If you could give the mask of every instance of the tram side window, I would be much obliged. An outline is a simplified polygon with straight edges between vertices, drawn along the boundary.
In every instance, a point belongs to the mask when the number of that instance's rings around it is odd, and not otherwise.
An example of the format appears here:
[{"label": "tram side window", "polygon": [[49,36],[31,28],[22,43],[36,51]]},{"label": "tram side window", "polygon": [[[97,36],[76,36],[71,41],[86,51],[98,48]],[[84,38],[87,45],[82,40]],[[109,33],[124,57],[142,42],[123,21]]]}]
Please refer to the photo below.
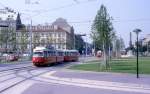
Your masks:
[{"label": "tram side window", "polygon": [[60,52],[58,52],[58,56],[61,56]]},{"label": "tram side window", "polygon": [[71,52],[71,56],[74,56],[74,52]]},{"label": "tram side window", "polygon": [[52,51],[52,56],[56,56],[56,55],[55,51]]},{"label": "tram side window", "polygon": [[61,56],[61,52],[58,52],[58,56]]},{"label": "tram side window", "polygon": [[50,56],[55,56],[55,51],[50,51]]},{"label": "tram side window", "polygon": [[59,52],[59,56],[63,56],[63,52]]},{"label": "tram side window", "polygon": [[56,55],[59,56],[59,52],[57,51]]},{"label": "tram side window", "polygon": [[51,56],[54,56],[54,51],[51,51]]},{"label": "tram side window", "polygon": [[66,52],[64,52],[64,55],[67,56]]},{"label": "tram side window", "polygon": [[70,54],[71,53],[67,52],[67,56],[70,56]]},{"label": "tram side window", "polygon": [[46,51],[44,51],[44,57],[47,57],[48,56],[48,52]]},{"label": "tram side window", "polygon": [[60,52],[61,56],[63,56],[63,52]]},{"label": "tram side window", "polygon": [[64,55],[67,56],[66,52],[64,52]]},{"label": "tram side window", "polygon": [[48,51],[48,56],[51,56],[51,51]]},{"label": "tram side window", "polygon": [[34,52],[33,55],[34,57],[39,56],[43,56],[43,52]]},{"label": "tram side window", "polygon": [[64,52],[65,57],[66,56],[70,56],[70,52]]},{"label": "tram side window", "polygon": [[75,56],[77,56],[77,53],[75,52],[72,54]]}]

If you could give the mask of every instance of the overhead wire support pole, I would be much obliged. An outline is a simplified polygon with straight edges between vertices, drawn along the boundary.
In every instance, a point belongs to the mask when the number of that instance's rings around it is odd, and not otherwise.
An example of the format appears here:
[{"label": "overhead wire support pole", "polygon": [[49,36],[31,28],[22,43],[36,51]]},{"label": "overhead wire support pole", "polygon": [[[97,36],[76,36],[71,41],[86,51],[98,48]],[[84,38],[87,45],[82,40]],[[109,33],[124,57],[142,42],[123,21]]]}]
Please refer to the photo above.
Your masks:
[{"label": "overhead wire support pole", "polygon": [[86,45],[85,43],[86,48],[85,46],[86,50],[86,57],[87,55],[87,35],[85,35],[86,43],[85,41]]},{"label": "overhead wire support pole", "polygon": [[32,19],[31,21],[29,30],[30,38],[30,58],[32,58]]},{"label": "overhead wire support pole", "polygon": [[75,32],[73,36],[73,37],[74,49],[76,49],[76,43],[75,45],[76,40],[75,42],[76,39],[75,36]]},{"label": "overhead wire support pole", "polygon": [[[55,51],[56,61],[57,63],[57,51],[56,42],[57,44],[56,39],[57,39],[56,34],[57,27],[55,25],[53,26],[54,36],[54,40],[55,38],[54,43],[54,47]],[[56,29],[56,30],[55,31],[55,29]]]}]

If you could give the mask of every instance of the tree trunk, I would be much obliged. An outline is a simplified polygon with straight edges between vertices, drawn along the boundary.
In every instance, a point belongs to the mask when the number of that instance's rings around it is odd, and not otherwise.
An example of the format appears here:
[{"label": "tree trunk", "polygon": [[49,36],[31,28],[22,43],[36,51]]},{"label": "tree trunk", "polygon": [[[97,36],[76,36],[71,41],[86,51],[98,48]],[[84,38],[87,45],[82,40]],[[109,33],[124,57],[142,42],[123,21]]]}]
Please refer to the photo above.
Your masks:
[{"label": "tree trunk", "polygon": [[109,55],[110,57],[109,52],[109,47],[108,46],[110,45],[105,45],[104,50],[105,48],[105,57],[106,61],[105,59],[106,65],[106,69],[109,69],[110,68],[109,61]]}]

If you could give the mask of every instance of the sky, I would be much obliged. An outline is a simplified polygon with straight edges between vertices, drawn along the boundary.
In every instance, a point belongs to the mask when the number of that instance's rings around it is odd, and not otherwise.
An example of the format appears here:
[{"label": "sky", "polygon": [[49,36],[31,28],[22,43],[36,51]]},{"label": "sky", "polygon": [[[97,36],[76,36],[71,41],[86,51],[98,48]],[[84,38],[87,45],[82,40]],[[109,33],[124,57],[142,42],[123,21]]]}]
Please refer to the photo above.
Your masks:
[{"label": "sky", "polygon": [[[105,5],[108,11],[109,15],[113,17],[113,20],[112,20],[117,36],[121,37],[124,39],[126,46],[127,47],[129,43],[129,33],[133,31],[134,29],[138,28],[142,30],[140,34],[140,38],[142,38],[148,34],[150,34],[150,11],[149,13],[150,5],[150,0],[0,0],[0,9],[4,9],[2,8],[7,7],[14,9],[16,12],[20,12],[21,14],[22,23],[26,24],[30,24],[31,20],[33,24],[41,24],[50,23],[54,22],[57,18],[61,17],[67,20],[71,26],[73,26],[75,30],[75,33],[80,34],[87,34],[87,36],[83,38],[90,43],[91,41],[90,34],[92,21],[93,21],[97,13],[97,12],[100,8],[101,4]],[[135,35],[133,32],[133,42],[135,39]],[[27,3],[27,1],[29,2],[31,3]],[[0,18],[2,15],[1,13]]]}]

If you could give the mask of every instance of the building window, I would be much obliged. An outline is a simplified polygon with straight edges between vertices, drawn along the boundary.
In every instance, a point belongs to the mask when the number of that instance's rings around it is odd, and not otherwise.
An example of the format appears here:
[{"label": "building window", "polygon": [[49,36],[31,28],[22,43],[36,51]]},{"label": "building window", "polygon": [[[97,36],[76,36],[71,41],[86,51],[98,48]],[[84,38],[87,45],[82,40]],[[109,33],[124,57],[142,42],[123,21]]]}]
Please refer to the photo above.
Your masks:
[{"label": "building window", "polygon": [[58,45],[58,49],[62,48],[61,47],[61,45]]},{"label": "building window", "polygon": [[44,37],[44,33],[41,33],[41,36]]},{"label": "building window", "polygon": [[61,36],[61,34],[59,32],[58,35],[59,39]]},{"label": "building window", "polygon": [[52,37],[52,35],[53,34],[49,33],[49,37]]}]

